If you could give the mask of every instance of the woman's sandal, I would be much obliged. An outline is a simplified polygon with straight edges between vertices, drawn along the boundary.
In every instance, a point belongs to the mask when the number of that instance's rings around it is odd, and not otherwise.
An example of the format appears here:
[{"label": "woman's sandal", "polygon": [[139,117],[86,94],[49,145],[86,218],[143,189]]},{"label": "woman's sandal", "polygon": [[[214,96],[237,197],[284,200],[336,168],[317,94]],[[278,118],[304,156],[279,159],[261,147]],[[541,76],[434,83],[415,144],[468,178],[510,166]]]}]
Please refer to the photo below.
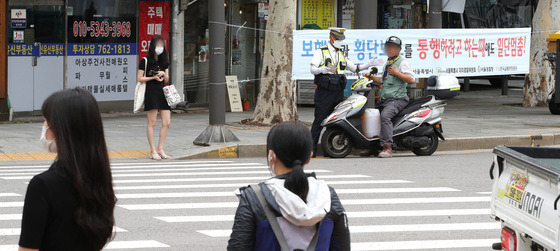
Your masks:
[{"label": "woman's sandal", "polygon": [[162,159],[168,159],[172,158],[168,155],[164,153],[160,154],[158,154],[161,158]]},{"label": "woman's sandal", "polygon": [[162,159],[161,155],[157,154],[151,154],[150,158],[154,160],[162,160]]}]

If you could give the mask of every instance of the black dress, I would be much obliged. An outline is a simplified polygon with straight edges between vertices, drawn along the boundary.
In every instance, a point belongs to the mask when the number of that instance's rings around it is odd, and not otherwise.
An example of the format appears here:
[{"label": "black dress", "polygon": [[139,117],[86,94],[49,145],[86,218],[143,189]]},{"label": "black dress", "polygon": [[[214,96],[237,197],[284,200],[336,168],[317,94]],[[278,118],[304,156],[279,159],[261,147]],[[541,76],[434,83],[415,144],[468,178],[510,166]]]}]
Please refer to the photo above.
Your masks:
[{"label": "black dress", "polygon": [[25,197],[23,212],[22,225],[19,245],[26,248],[39,249],[42,251],[57,250],[93,250],[88,241],[86,236],[78,225],[74,216],[78,205],[78,196],[76,190],[70,181],[59,174],[56,168],[56,161],[50,169],[33,177],[29,183]]},{"label": "black dress", "polygon": [[[172,110],[168,104],[163,91],[163,87],[165,87],[164,81],[151,80],[146,83],[146,87],[144,105],[145,106],[144,111],[147,111],[155,109],[160,110]],[[151,77],[155,75],[151,71],[157,72],[158,71],[165,71],[168,67],[168,65],[164,65],[158,61],[148,59],[147,70],[145,68],[145,59],[143,58],[139,64],[139,70],[144,70],[147,77]]]}]

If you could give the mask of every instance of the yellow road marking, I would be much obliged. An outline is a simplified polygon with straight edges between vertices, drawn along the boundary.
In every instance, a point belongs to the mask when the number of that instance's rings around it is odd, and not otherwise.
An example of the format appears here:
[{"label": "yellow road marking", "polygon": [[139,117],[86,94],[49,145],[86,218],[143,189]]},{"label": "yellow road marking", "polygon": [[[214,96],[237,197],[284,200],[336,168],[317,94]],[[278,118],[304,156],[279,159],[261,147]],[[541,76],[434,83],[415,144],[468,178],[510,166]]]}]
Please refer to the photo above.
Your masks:
[{"label": "yellow road marking", "polygon": [[[52,160],[56,158],[56,154],[45,152],[24,152],[22,153],[0,153],[0,161],[8,161],[29,160]],[[149,150],[123,150],[121,151],[109,151],[109,156],[111,159],[130,158],[149,158]]]}]

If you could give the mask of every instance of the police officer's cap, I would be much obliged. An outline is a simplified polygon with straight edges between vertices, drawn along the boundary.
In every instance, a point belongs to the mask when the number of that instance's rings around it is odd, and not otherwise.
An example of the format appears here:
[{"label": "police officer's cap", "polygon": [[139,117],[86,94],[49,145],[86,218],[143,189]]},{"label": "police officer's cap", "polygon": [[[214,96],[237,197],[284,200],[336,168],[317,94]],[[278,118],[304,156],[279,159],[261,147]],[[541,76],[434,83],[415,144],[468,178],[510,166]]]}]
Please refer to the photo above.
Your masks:
[{"label": "police officer's cap", "polygon": [[391,36],[388,38],[387,39],[385,43],[388,44],[394,44],[400,47],[402,47],[402,43],[401,39],[395,36]]},{"label": "police officer's cap", "polygon": [[338,40],[344,40],[345,38],[345,34],[344,36],[345,29],[341,28],[329,28],[330,32],[330,34]]}]

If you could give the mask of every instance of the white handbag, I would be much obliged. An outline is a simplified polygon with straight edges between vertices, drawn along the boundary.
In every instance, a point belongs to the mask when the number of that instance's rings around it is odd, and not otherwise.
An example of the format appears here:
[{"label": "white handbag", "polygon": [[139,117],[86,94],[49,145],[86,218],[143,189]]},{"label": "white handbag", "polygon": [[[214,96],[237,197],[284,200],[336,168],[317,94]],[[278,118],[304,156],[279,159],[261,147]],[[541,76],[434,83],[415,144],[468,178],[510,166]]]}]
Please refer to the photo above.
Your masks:
[{"label": "white handbag", "polygon": [[[146,87],[146,83],[144,82],[137,82],[136,88],[135,89],[134,106],[133,110],[135,114],[143,110],[144,106],[145,93]],[[144,77],[146,76],[147,66],[147,59],[148,58],[144,57],[145,63]]]},{"label": "white handbag", "polygon": [[181,97],[178,92],[174,85],[166,85],[168,86],[163,87],[164,94],[166,98],[168,105],[173,108],[174,107],[182,101]]}]

